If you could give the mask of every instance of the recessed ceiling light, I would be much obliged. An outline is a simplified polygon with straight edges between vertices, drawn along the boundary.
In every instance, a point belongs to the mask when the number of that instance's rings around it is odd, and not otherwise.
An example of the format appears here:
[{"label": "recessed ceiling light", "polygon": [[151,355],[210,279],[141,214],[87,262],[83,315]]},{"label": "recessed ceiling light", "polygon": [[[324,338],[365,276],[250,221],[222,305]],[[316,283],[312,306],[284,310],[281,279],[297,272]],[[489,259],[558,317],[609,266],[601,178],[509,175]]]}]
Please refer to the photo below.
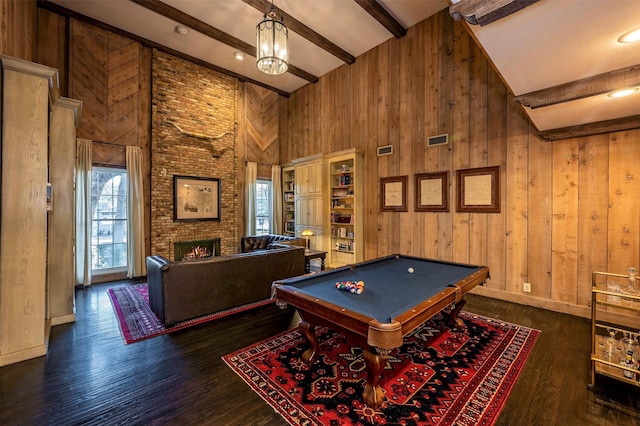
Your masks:
[{"label": "recessed ceiling light", "polygon": [[183,25],[177,25],[175,28],[175,32],[181,35],[185,35],[189,34],[190,30],[187,26]]},{"label": "recessed ceiling light", "polygon": [[234,54],[235,59],[239,61],[242,61],[244,58],[244,53],[239,51],[236,51]]},{"label": "recessed ceiling light", "polygon": [[638,92],[639,88],[637,87],[633,87],[635,88],[629,88],[619,89],[612,92],[607,95],[607,96],[616,98],[628,96],[637,92]]},{"label": "recessed ceiling light", "polygon": [[627,43],[636,42],[640,41],[640,28],[633,30],[627,32],[618,38],[618,42],[623,43]]}]

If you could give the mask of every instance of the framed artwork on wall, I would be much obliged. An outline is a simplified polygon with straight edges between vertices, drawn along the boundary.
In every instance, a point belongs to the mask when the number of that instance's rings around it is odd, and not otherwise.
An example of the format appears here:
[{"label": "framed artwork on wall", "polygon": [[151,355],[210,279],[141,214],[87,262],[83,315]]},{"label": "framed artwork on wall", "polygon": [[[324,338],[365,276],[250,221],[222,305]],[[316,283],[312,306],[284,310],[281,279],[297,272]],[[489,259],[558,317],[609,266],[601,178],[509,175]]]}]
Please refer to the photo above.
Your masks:
[{"label": "framed artwork on wall", "polygon": [[415,212],[449,212],[449,198],[448,171],[443,172],[424,173],[415,175]]},{"label": "framed artwork on wall", "polygon": [[380,178],[380,212],[407,212],[407,185],[408,177],[406,176],[400,176]]},{"label": "framed artwork on wall", "polygon": [[461,169],[456,171],[457,175],[457,212],[488,213],[500,213],[500,167],[497,166],[479,168]]},{"label": "framed artwork on wall", "polygon": [[186,176],[174,176],[174,221],[191,221],[220,220],[220,179],[216,178],[210,178]]}]

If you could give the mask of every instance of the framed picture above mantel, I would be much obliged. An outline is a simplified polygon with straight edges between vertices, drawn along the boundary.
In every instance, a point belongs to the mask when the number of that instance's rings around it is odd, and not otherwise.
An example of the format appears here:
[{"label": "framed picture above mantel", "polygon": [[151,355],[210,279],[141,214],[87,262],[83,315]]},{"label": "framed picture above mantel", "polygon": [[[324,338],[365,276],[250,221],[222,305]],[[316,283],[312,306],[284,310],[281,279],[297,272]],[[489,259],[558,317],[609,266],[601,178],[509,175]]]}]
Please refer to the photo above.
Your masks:
[{"label": "framed picture above mantel", "polygon": [[174,176],[174,221],[195,221],[220,220],[220,179],[216,178],[197,177],[189,176]]}]

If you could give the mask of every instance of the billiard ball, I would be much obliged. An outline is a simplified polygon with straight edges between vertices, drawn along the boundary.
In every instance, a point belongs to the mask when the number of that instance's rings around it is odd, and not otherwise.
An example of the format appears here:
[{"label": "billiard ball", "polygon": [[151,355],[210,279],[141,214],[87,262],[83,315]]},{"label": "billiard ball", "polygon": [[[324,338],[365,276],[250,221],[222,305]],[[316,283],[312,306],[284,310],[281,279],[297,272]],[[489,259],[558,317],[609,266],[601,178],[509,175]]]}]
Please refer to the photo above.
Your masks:
[{"label": "billiard ball", "polygon": [[414,273],[414,269],[412,268],[408,268],[408,272],[410,273]]}]

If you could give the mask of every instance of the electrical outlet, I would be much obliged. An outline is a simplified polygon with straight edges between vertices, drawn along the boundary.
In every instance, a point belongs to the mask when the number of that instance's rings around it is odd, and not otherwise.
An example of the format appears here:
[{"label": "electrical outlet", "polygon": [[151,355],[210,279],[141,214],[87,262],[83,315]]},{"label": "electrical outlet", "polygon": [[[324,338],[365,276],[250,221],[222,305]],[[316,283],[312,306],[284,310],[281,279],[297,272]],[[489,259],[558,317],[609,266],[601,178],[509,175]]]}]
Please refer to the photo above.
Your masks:
[{"label": "electrical outlet", "polygon": [[523,291],[529,293],[531,292],[531,283],[529,283],[525,282],[524,284],[523,282]]}]

